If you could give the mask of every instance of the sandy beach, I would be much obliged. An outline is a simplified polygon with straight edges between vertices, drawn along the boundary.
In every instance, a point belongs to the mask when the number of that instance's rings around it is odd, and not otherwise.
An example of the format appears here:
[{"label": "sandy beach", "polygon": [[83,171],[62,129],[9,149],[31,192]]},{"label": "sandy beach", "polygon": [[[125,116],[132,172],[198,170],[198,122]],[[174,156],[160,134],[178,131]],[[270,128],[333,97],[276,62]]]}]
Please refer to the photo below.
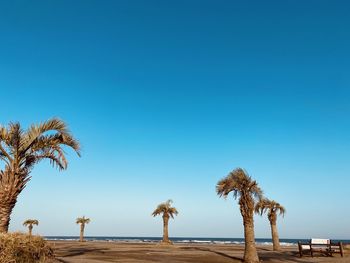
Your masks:
[{"label": "sandy beach", "polygon": [[[168,262],[179,263],[190,262],[213,263],[228,263],[241,262],[244,252],[244,245],[238,245],[178,244],[170,246],[164,246],[154,243],[133,243],[111,242],[87,242],[81,243],[74,241],[51,241],[50,243],[54,247],[57,260],[54,262],[75,263],[85,263],[120,262],[130,263],[149,262]],[[342,259],[338,253],[331,257],[319,255],[313,258],[306,256],[299,258],[297,246],[283,247],[281,252],[273,252],[271,246],[258,246],[259,257],[262,262],[350,262],[349,249],[345,249],[345,255]]]}]

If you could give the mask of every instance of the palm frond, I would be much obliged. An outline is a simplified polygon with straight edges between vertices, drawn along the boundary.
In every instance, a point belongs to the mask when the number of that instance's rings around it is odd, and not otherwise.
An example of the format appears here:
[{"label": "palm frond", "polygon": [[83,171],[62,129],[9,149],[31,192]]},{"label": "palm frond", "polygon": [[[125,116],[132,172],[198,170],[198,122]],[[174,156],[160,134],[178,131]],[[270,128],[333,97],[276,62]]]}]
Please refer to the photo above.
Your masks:
[{"label": "palm frond", "polygon": [[23,147],[22,151],[25,151],[31,147],[34,142],[38,139],[38,137],[46,133],[46,132],[53,131],[62,134],[68,133],[68,130],[65,123],[59,119],[55,118],[53,118],[39,124],[35,124],[31,125],[27,132],[23,142]]},{"label": "palm frond", "polygon": [[[69,132],[64,122],[55,118],[36,125],[32,125],[28,130],[23,131],[19,123],[9,123],[8,127],[0,126],[0,160],[3,160],[8,167],[12,167],[13,172],[17,170],[17,173],[21,171],[28,174],[34,165],[44,159],[50,160],[51,164],[61,170],[66,169],[68,162],[65,155],[63,146],[71,147],[80,157],[80,147],[79,143]],[[46,133],[51,131],[54,133]],[[22,176],[24,179],[26,176]]]},{"label": "palm frond", "polygon": [[12,158],[9,154],[7,150],[6,152],[6,146],[4,146],[9,144],[9,135],[8,131],[5,126],[0,126],[0,149],[1,159],[5,161],[8,165],[12,160]]},{"label": "palm frond", "polygon": [[26,219],[28,220],[24,221],[23,225],[25,226],[30,225],[38,225],[39,223],[39,221],[35,219]]},{"label": "palm frond", "polygon": [[152,212],[152,216],[156,216],[162,214],[166,216],[171,216],[169,217],[174,218],[174,215],[178,215],[178,212],[176,208],[175,207],[171,207],[172,201],[171,199],[170,199],[165,202],[158,205],[156,209]]},{"label": "palm frond", "polygon": [[228,195],[232,192],[235,199],[239,198],[244,192],[252,194],[256,198],[261,200],[263,193],[256,181],[251,178],[242,168],[238,168],[229,173],[229,175],[222,179],[217,183],[216,190],[217,194],[221,197],[227,198]]},{"label": "palm frond", "polygon": [[90,223],[90,218],[85,218],[85,216],[81,217],[80,217],[76,219],[76,224],[86,224]]},{"label": "palm frond", "polygon": [[273,200],[270,200],[266,198],[264,198],[257,203],[255,207],[255,213],[262,215],[264,213],[268,212],[269,216],[269,218],[275,219],[276,218],[276,214],[278,213],[283,216],[286,212],[286,209],[281,205],[277,202]]},{"label": "palm frond", "polygon": [[45,148],[59,147],[66,146],[72,148],[80,157],[80,146],[78,141],[72,137],[67,128],[66,124],[62,121],[56,118],[54,118],[37,125],[32,125],[26,132],[23,137],[21,147],[19,151],[23,158],[26,154],[35,152]]},{"label": "palm frond", "polygon": [[177,217],[178,213],[178,212],[176,208],[174,207],[170,207],[168,211],[168,214],[172,217],[170,218],[174,218],[174,215],[176,215]]}]

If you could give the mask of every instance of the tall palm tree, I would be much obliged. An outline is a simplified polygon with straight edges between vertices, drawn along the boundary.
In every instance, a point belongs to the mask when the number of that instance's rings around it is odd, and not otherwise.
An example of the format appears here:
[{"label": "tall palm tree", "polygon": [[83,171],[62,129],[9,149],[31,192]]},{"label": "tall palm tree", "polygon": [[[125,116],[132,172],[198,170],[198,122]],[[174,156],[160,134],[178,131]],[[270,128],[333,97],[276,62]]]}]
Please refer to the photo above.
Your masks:
[{"label": "tall palm tree", "polygon": [[153,216],[154,217],[158,215],[162,214],[163,222],[163,238],[162,243],[166,243],[169,244],[172,242],[169,240],[168,231],[168,227],[169,217],[174,218],[174,215],[178,215],[178,212],[176,208],[175,207],[171,207],[172,202],[173,201],[169,199],[169,200],[163,203],[159,204],[152,214]]},{"label": "tall palm tree", "polygon": [[238,204],[239,202],[240,211],[243,218],[244,232],[245,241],[244,262],[253,263],[259,262],[259,260],[255,244],[254,225],[254,208],[256,200],[262,199],[262,191],[259,187],[256,181],[251,178],[243,169],[237,168],[231,172],[228,176],[224,178],[217,183],[216,190],[217,194],[221,197],[227,198],[227,197],[232,191],[234,199],[239,199]]},{"label": "tall palm tree", "polygon": [[85,218],[85,216],[81,217],[76,219],[76,224],[80,224],[80,242],[83,242],[84,240],[84,236],[85,224],[87,224],[91,221],[90,220],[89,218]]},{"label": "tall palm tree", "polygon": [[270,222],[271,230],[273,245],[273,250],[277,251],[280,250],[280,246],[278,233],[277,228],[277,216],[278,214],[284,216],[284,215],[286,211],[284,207],[275,201],[266,198],[262,199],[257,203],[255,207],[255,211],[256,213],[261,215],[266,212],[268,212],[268,218]]},{"label": "tall palm tree", "polygon": [[39,221],[34,219],[29,219],[25,221],[24,220],[23,226],[28,226],[29,234],[29,236],[32,236],[32,233],[33,225],[38,225],[39,223]]},{"label": "tall palm tree", "polygon": [[63,146],[67,146],[73,149],[80,156],[79,150],[80,148],[79,144],[69,132],[65,123],[58,119],[54,118],[44,122],[31,126],[26,130],[22,130],[20,123],[11,123],[6,127],[0,125],[0,160],[4,165],[0,173],[0,233],[8,231],[11,213],[17,201],[17,198],[31,178],[30,174],[34,166],[43,159],[49,159],[52,165],[58,167],[59,171],[67,168],[67,161],[64,151]]}]

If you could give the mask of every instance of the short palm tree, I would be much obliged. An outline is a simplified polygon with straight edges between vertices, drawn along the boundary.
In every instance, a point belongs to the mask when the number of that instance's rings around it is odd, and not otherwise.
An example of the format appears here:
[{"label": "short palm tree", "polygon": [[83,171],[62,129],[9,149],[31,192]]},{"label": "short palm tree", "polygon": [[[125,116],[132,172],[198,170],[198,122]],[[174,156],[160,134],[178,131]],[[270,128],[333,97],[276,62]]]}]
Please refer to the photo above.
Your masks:
[{"label": "short palm tree", "polygon": [[169,217],[174,218],[174,215],[178,215],[178,212],[176,208],[175,207],[171,207],[172,201],[173,200],[169,200],[165,202],[158,205],[156,209],[152,212],[153,217],[162,214],[163,222],[163,238],[162,243],[171,244],[171,241],[169,240],[168,231],[168,227]]},{"label": "short palm tree", "polygon": [[32,233],[33,225],[38,225],[39,223],[39,221],[34,219],[29,219],[25,221],[24,220],[23,226],[27,226],[29,231],[29,236],[32,236]]},{"label": "short palm tree", "polygon": [[231,172],[228,176],[224,178],[217,183],[216,190],[217,194],[221,197],[227,198],[228,195],[232,192],[235,199],[239,199],[238,204],[239,202],[240,211],[243,218],[244,231],[245,243],[244,262],[253,263],[259,262],[259,260],[255,244],[254,225],[254,208],[256,200],[262,199],[262,191],[259,187],[256,181],[251,178],[243,169],[237,168]]},{"label": "short palm tree", "polygon": [[77,225],[78,224],[80,224],[80,242],[83,242],[84,240],[84,236],[85,224],[87,224],[91,221],[90,220],[89,218],[85,218],[85,216],[78,218],[76,220]]},{"label": "short palm tree", "polygon": [[32,125],[26,130],[22,130],[20,123],[11,123],[6,127],[0,125],[0,160],[5,164],[0,172],[0,233],[7,232],[9,225],[11,213],[17,201],[17,198],[31,178],[30,174],[34,166],[43,159],[49,159],[52,165],[57,167],[61,170],[66,169],[68,163],[64,151],[63,146],[67,146],[71,148],[79,154],[79,143],[73,138],[66,125],[63,121],[54,118],[39,124]]},{"label": "short palm tree", "polygon": [[261,215],[266,212],[268,212],[268,218],[270,222],[271,230],[273,245],[273,250],[277,251],[280,250],[280,246],[278,233],[277,228],[277,216],[278,214],[284,216],[284,215],[286,211],[284,207],[275,201],[266,198],[262,199],[257,203],[255,207],[255,211],[256,213]]}]

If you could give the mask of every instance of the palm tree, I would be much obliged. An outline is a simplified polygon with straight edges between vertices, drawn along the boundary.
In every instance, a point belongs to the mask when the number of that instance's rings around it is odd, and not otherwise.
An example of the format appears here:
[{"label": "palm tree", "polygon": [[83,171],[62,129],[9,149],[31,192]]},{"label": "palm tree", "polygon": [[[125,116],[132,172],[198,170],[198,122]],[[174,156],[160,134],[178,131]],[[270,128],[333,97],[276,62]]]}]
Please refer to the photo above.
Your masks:
[{"label": "palm tree", "polygon": [[178,212],[176,208],[175,207],[171,207],[172,201],[173,200],[169,200],[165,202],[158,205],[156,209],[152,212],[153,217],[162,214],[163,220],[163,238],[162,243],[171,244],[171,241],[169,240],[168,231],[168,227],[169,217],[174,218],[174,215],[178,215]]},{"label": "palm tree", "polygon": [[224,178],[217,183],[216,190],[217,194],[221,197],[227,198],[228,194],[232,192],[235,199],[239,198],[239,205],[241,214],[243,218],[244,232],[245,241],[244,262],[253,263],[259,262],[259,260],[255,244],[254,225],[254,207],[256,199],[262,199],[262,191],[259,187],[256,181],[251,178],[243,169],[237,168],[231,172],[228,176]]},{"label": "palm tree", "polygon": [[89,218],[85,218],[85,216],[84,216],[80,218],[77,218],[76,220],[76,224],[80,224],[80,242],[83,242],[84,240],[84,236],[85,224],[87,224],[91,221],[90,220]]},{"label": "palm tree", "polygon": [[31,178],[30,174],[34,166],[43,159],[49,159],[52,165],[57,167],[61,170],[67,169],[67,160],[65,156],[63,146],[67,146],[73,149],[80,157],[79,148],[79,144],[72,136],[64,122],[58,119],[53,118],[45,122],[30,126],[27,130],[22,130],[20,123],[11,123],[6,127],[0,125],[0,161],[4,161],[4,165],[0,173],[0,233],[7,232],[9,226],[11,213],[17,201],[17,198]]},{"label": "palm tree", "polygon": [[255,207],[255,211],[256,213],[261,215],[266,212],[268,212],[268,218],[270,222],[271,230],[273,245],[273,250],[277,251],[280,250],[279,236],[278,235],[277,226],[276,221],[277,223],[277,214],[284,216],[284,215],[286,211],[284,207],[275,201],[265,198],[263,199],[262,199],[257,203]]},{"label": "palm tree", "polygon": [[33,225],[38,225],[39,223],[39,221],[34,219],[29,219],[25,221],[24,220],[23,226],[28,226],[29,234],[29,236],[32,236],[32,233]]}]

